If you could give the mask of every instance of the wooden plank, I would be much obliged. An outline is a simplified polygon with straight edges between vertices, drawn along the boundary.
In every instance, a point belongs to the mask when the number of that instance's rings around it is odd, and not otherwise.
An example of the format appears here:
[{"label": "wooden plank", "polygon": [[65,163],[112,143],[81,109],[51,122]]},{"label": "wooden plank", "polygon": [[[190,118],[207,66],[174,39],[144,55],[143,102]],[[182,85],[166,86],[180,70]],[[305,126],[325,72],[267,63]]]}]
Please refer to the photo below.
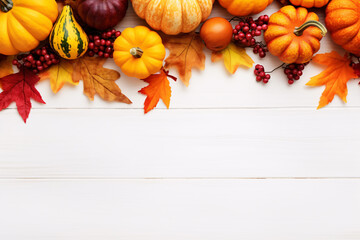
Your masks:
[{"label": "wooden plank", "polygon": [[152,239],[165,240],[171,239],[178,240],[216,240],[220,239],[235,240],[241,239],[254,240],[272,239],[283,240],[350,240],[360,239],[360,180],[186,180],[106,180],[102,181],[84,180],[57,180],[53,181],[19,180],[1,180],[0,185],[1,196],[0,201],[0,239],[15,240],[35,239],[80,240],[116,240],[121,239],[144,240]]},{"label": "wooden plank", "polygon": [[0,125],[0,178],[144,178],[241,178],[276,177],[360,177],[360,154],[357,150],[360,143],[360,130],[357,126],[360,115],[359,109],[327,109],[320,111],[304,109],[220,110],[201,109],[195,110],[157,110],[145,116],[138,110],[89,110],[83,109],[75,110],[58,109],[54,110],[33,110],[27,125],[23,124],[15,109],[1,112]]}]

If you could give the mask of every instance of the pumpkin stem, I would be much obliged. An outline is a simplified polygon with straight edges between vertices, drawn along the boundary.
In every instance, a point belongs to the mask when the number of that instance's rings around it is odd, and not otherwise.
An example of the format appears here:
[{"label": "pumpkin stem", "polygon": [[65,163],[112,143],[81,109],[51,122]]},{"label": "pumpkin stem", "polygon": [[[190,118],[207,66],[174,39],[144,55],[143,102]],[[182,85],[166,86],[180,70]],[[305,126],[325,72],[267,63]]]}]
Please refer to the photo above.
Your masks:
[{"label": "pumpkin stem", "polygon": [[6,13],[6,12],[10,11],[13,7],[13,1],[11,0],[0,0],[0,9],[1,11]]},{"label": "pumpkin stem", "polygon": [[321,23],[318,21],[313,20],[309,20],[300,26],[295,28],[294,30],[294,34],[297,36],[300,36],[304,33],[302,32],[308,28],[308,27],[313,26],[318,27],[321,31],[322,36],[325,36],[327,32],[327,30],[325,26]]},{"label": "pumpkin stem", "polygon": [[143,50],[138,47],[135,47],[130,49],[130,53],[133,57],[137,58],[141,58],[143,54]]}]

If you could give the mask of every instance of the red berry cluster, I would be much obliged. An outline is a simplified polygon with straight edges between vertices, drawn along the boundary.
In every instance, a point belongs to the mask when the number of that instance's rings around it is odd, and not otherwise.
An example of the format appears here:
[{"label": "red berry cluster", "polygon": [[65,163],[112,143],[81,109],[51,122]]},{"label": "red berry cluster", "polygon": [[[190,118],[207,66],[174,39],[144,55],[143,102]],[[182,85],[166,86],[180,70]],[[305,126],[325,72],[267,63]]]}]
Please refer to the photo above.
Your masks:
[{"label": "red berry cluster", "polygon": [[121,35],[121,32],[114,29],[111,30],[107,31],[106,31],[99,34],[89,35],[89,45],[87,55],[91,57],[95,56],[96,54],[100,57],[109,58],[113,58],[113,54],[114,50],[113,47],[115,39]]},{"label": "red berry cluster", "polygon": [[[360,63],[351,63],[351,67],[354,69],[354,73],[359,77],[360,77]],[[360,85],[360,82],[359,83]]]},{"label": "red berry cluster", "polygon": [[262,15],[256,20],[255,21],[252,17],[242,18],[240,20],[233,30],[233,34],[235,42],[237,42],[246,47],[253,46],[257,43],[254,37],[262,35],[262,31],[266,31],[268,27],[269,17],[268,15]]},{"label": "red berry cluster", "polygon": [[259,64],[258,63],[255,67],[254,73],[256,77],[256,81],[259,82],[261,81],[266,84],[267,82],[268,84],[268,82],[271,77],[269,73],[268,75],[265,71],[264,66],[263,66]]},{"label": "red berry cluster", "polygon": [[35,73],[39,73],[41,71],[50,67],[50,66],[58,64],[60,62],[60,58],[56,55],[50,47],[51,46],[45,46],[31,51],[30,53],[26,54],[21,54],[16,57],[12,62],[12,64],[16,66],[20,69],[23,66],[31,70]]},{"label": "red berry cluster", "polygon": [[294,63],[286,65],[284,69],[284,73],[286,74],[288,81],[289,84],[293,84],[295,80],[299,80],[302,75],[303,75],[303,71],[305,67],[308,63],[303,64],[299,64]]},{"label": "red berry cluster", "polygon": [[264,45],[260,43],[256,43],[255,47],[254,45],[253,53],[255,54],[259,54],[260,59],[261,58],[265,58],[266,56],[266,52],[268,52],[268,50],[265,45]]}]

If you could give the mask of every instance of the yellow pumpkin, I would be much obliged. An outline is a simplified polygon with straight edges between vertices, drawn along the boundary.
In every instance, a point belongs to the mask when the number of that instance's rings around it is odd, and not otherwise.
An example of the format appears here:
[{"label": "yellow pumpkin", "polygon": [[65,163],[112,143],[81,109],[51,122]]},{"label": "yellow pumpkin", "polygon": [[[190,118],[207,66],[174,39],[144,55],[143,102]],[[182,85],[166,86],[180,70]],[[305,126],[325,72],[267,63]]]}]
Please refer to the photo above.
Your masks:
[{"label": "yellow pumpkin", "polygon": [[53,25],[57,18],[58,12],[57,4],[55,0],[0,0],[0,54],[9,55],[14,55],[20,52],[27,52],[37,47],[40,41],[45,40],[49,35]]},{"label": "yellow pumpkin", "polygon": [[301,6],[307,8],[314,8],[312,7],[320,8],[326,5],[330,0],[290,0],[291,3],[296,6]]},{"label": "yellow pumpkin", "polygon": [[221,6],[227,9],[228,12],[233,15],[238,16],[245,16],[255,14],[262,12],[265,8],[273,2],[273,0],[218,0]]},{"label": "yellow pumpkin", "polygon": [[123,73],[128,76],[143,79],[159,71],[163,65],[163,61],[165,57],[166,51],[161,38],[157,33],[143,26],[138,26],[134,28],[126,28],[118,38],[114,41],[114,53],[113,55],[115,63],[119,66]]},{"label": "yellow pumpkin", "polygon": [[133,8],[138,16],[143,19],[155,30],[160,30],[169,35],[176,35],[182,32],[185,33],[190,32],[196,29],[202,21],[205,21],[209,16],[212,10],[213,0],[132,0]]}]

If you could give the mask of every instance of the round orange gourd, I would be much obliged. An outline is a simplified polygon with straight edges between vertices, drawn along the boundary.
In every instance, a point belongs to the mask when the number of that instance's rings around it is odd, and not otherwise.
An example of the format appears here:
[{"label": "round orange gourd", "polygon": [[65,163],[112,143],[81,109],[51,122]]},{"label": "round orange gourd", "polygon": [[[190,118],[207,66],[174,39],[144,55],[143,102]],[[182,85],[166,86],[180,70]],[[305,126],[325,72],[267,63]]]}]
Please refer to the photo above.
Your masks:
[{"label": "round orange gourd", "polygon": [[307,8],[314,8],[312,7],[320,8],[325,6],[330,0],[290,0],[291,3],[296,6],[301,6]]},{"label": "round orange gourd", "polygon": [[233,32],[233,28],[229,21],[223,18],[219,17],[215,17],[205,21],[200,30],[200,36],[204,42],[207,48],[213,51],[220,51],[227,47],[231,41],[232,40]]},{"label": "round orange gourd", "polygon": [[269,5],[274,1],[272,0],[218,0],[218,1],[222,7],[226,8],[229,13],[236,16],[245,16],[259,13],[263,11]]},{"label": "round orange gourd", "polygon": [[209,16],[212,10],[213,0],[132,0],[133,8],[138,16],[143,19],[155,30],[160,30],[169,35],[176,35],[182,32],[185,33],[195,30],[201,22],[206,20]]},{"label": "round orange gourd", "polygon": [[127,28],[122,32],[121,36],[116,39],[114,43],[114,53],[113,55],[115,63],[121,68],[122,72],[128,76],[143,79],[159,71],[162,67],[166,52],[160,35],[144,26],[138,26],[134,28]]},{"label": "round orange gourd", "polygon": [[332,0],[327,7],[326,12],[325,22],[328,29],[334,42],[342,47],[349,52],[354,54],[360,56],[360,0]]},{"label": "round orange gourd", "polygon": [[56,21],[58,14],[57,4],[55,0],[0,0],[0,54],[10,55],[14,55],[20,52],[27,52],[37,47],[40,41],[45,40],[49,35],[55,21]]},{"label": "round orange gourd", "polygon": [[319,19],[315,13],[306,11],[308,10],[301,7],[296,9],[290,5],[282,8],[277,12],[271,15],[268,26],[268,28],[264,35],[264,38],[271,53],[276,56],[282,61],[286,63],[304,63],[310,61],[312,57],[320,48],[320,41],[326,33],[326,28],[318,21]]}]

